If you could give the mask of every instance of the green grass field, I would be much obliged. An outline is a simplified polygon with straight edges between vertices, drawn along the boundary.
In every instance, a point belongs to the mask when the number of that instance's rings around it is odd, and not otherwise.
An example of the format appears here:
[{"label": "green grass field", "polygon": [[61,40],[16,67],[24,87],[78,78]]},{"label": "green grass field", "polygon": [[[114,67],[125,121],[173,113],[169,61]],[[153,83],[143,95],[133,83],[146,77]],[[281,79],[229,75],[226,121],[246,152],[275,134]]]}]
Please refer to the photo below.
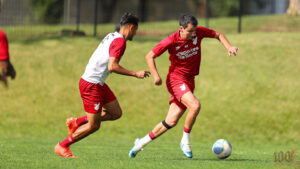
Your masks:
[{"label": "green grass field", "polygon": [[[146,169],[159,168],[238,168],[242,169],[265,168],[300,168],[300,130],[300,60],[299,56],[300,36],[299,32],[250,32],[242,34],[229,33],[225,34],[232,44],[240,47],[238,56],[227,56],[226,51],[222,45],[215,39],[205,39],[202,43],[202,61],[200,75],[196,77],[196,87],[195,94],[199,99],[202,105],[202,109],[193,129],[191,138],[194,158],[189,160],[183,156],[179,147],[184,120],[180,121],[177,126],[161,137],[150,144],[134,159],[129,159],[128,154],[136,137],[141,137],[148,133],[154,126],[165,118],[168,108],[169,94],[166,89],[165,85],[158,87],[154,86],[152,77],[144,80],[113,74],[108,78],[107,83],[114,92],[120,103],[124,113],[120,120],[112,122],[104,122],[98,132],[75,144],[71,148],[74,154],[80,157],[76,159],[65,159],[58,156],[53,153],[54,146],[68,135],[65,125],[65,119],[70,116],[83,116],[83,108],[78,87],[78,83],[90,56],[101,40],[101,37],[60,37],[56,36],[27,38],[13,38],[10,44],[11,59],[17,71],[17,79],[9,82],[11,87],[7,90],[0,84],[0,168],[112,168]],[[163,37],[139,37],[127,43],[127,48],[120,65],[134,70],[147,69],[145,56]],[[225,160],[218,160],[211,151],[211,147],[218,138],[224,138],[229,140],[233,147],[232,156]],[[156,60],[158,68],[165,82],[169,64],[168,55],[164,54]],[[289,162],[274,162],[274,153],[294,151],[294,158]],[[170,24],[169,31],[177,26]],[[146,23],[140,27],[147,27]]]}]

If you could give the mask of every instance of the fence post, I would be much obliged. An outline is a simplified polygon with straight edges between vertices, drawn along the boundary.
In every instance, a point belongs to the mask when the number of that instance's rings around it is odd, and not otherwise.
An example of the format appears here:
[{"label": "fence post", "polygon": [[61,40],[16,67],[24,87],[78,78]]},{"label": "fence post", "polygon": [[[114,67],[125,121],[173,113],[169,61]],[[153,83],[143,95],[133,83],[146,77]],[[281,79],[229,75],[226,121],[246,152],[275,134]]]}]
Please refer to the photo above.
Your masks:
[{"label": "fence post", "polygon": [[238,33],[241,33],[242,30],[241,25],[242,27],[241,23],[242,25],[242,21],[243,7],[243,2],[242,4],[243,0],[239,0],[239,8],[238,23]]},{"label": "fence post", "polygon": [[206,27],[209,28],[209,9],[210,5],[209,4],[209,0],[206,0],[206,5],[205,3],[206,7]]},{"label": "fence post", "polygon": [[97,23],[98,9],[98,0],[95,0],[95,4],[94,19],[94,36],[98,35],[97,34]]},{"label": "fence post", "polygon": [[80,1],[82,0],[77,0],[77,9],[76,22],[76,31],[78,32],[79,31],[80,17]]}]

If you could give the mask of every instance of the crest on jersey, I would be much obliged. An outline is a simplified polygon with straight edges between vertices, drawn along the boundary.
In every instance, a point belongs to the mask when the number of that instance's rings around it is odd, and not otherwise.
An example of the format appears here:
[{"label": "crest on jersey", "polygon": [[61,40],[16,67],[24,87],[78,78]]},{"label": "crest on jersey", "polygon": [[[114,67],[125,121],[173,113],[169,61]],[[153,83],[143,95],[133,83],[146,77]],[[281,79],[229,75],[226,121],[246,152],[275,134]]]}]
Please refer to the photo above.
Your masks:
[{"label": "crest on jersey", "polygon": [[193,40],[193,45],[196,45],[197,43],[197,35]]},{"label": "crest on jersey", "polygon": [[185,83],[184,85],[183,83],[180,87],[182,91],[185,91],[186,89]]},{"label": "crest on jersey", "polygon": [[98,111],[100,107],[100,103],[96,104],[94,104],[94,108],[97,112]]}]

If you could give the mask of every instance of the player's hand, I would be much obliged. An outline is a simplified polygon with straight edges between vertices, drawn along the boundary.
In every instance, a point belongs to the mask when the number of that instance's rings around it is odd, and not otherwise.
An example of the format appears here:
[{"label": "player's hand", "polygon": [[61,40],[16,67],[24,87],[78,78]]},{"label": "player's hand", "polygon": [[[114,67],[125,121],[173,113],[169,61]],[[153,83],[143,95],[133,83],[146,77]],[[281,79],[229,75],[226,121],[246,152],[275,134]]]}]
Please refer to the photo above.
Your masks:
[{"label": "player's hand", "polygon": [[1,81],[5,81],[3,79],[7,77],[5,76],[9,76],[13,79],[15,78],[16,74],[16,72],[13,66],[9,60],[2,60],[4,61],[0,61],[0,69],[2,70],[2,74],[3,74],[1,78],[3,80]]},{"label": "player's hand", "polygon": [[158,86],[162,84],[162,79],[158,76],[159,77],[154,77],[154,84]]},{"label": "player's hand", "polygon": [[236,57],[238,49],[238,48],[233,46],[229,48],[228,49],[227,51],[229,56],[231,56],[231,54],[235,55]]},{"label": "player's hand", "polygon": [[135,77],[140,78],[138,79],[142,79],[150,76],[150,72],[148,71],[143,70],[141,71],[136,72]]}]

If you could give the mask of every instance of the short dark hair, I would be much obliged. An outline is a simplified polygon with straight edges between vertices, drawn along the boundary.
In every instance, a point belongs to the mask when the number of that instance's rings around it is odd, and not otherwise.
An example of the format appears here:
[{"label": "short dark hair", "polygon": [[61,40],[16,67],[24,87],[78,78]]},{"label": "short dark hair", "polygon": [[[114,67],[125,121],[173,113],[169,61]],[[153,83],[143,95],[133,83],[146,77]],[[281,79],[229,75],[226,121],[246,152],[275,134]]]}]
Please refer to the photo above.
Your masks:
[{"label": "short dark hair", "polygon": [[120,21],[120,26],[122,26],[128,24],[132,24],[137,26],[139,21],[139,18],[133,14],[128,12],[125,12],[121,18]]},{"label": "short dark hair", "polygon": [[196,17],[193,16],[189,14],[182,14],[179,19],[179,24],[181,27],[182,25],[184,29],[185,28],[189,25],[187,24],[193,24],[191,25],[196,26],[198,25],[198,21],[197,21]]}]

